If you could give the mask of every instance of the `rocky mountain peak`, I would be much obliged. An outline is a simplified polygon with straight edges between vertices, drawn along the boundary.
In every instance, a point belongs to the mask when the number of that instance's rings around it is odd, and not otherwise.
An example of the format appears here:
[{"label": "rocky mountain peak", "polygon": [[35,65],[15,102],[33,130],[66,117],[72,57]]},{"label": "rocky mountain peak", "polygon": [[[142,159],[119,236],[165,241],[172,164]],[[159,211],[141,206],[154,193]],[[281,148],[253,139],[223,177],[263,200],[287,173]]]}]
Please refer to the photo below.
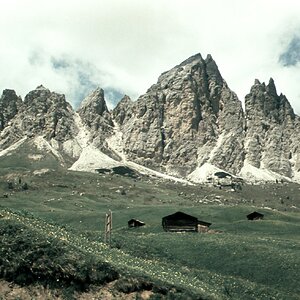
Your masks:
[{"label": "rocky mountain peak", "polygon": [[34,90],[49,90],[41,84],[42,85],[40,85]]},{"label": "rocky mountain peak", "polygon": [[268,84],[260,83],[257,79],[252,87],[249,94],[245,98],[245,109],[248,119],[258,118],[265,118],[272,119],[274,122],[281,123],[286,121],[286,117],[294,118],[295,116],[294,112],[289,102],[286,97],[282,94],[278,95],[277,92],[274,80],[271,77]]},{"label": "rocky mountain peak", "polygon": [[203,59],[200,53],[198,53],[194,55],[185,60],[177,66],[174,68],[183,67],[187,65],[193,65],[203,61]]},{"label": "rocky mountain peak", "polygon": [[65,153],[70,160],[83,156],[82,162],[86,163],[85,156],[92,151],[102,151],[100,157],[120,163],[133,162],[168,174],[186,178],[196,181],[210,170],[220,170],[246,178],[279,178],[283,176],[300,180],[300,119],[294,112],[287,98],[282,94],[278,95],[274,81],[271,77],[267,84],[256,79],[245,99],[245,113],[240,101],[224,80],[215,61],[209,53],[204,60],[200,54],[196,54],[160,75],[156,83],[151,86],[146,93],[133,102],[126,94],[112,112],[108,110],[103,89],[97,88],[83,100],[76,115],[62,94],[55,93],[41,85],[27,94],[23,103],[13,90],[4,90],[0,100],[0,148],[5,149],[25,136],[43,139],[58,151]]},{"label": "rocky mountain peak", "polygon": [[8,123],[18,112],[22,105],[22,101],[21,97],[17,96],[15,91],[10,89],[5,89],[2,94],[2,95],[0,99],[0,131],[4,129],[4,128]]},{"label": "rocky mountain peak", "polygon": [[[215,146],[221,132],[226,128],[240,133],[243,127],[242,120],[243,116],[241,104],[222,78],[217,66],[210,55],[204,61],[200,54],[196,54],[170,70],[161,74],[156,83],[143,95],[126,110],[126,117],[121,122],[126,151],[129,157],[137,162],[153,168],[160,168],[176,175],[184,176],[198,165],[202,164],[213,157],[205,156],[201,154],[203,147],[212,150]],[[225,162],[220,152],[219,159],[214,161],[217,165]],[[230,162],[231,168],[236,168],[241,162]],[[239,151],[241,147],[236,142],[232,141],[236,146],[233,151]],[[225,118],[230,118],[230,126],[225,124]],[[225,146],[222,151],[227,151]]]},{"label": "rocky mountain peak", "polygon": [[54,139],[59,142],[62,142],[73,136],[74,132],[74,127],[73,112],[71,106],[65,99],[64,95],[52,92],[41,85],[34,90],[28,93],[25,97],[23,104],[11,120],[11,124],[10,128],[3,128],[1,144],[3,146],[11,144],[20,138],[25,136],[29,137],[42,136],[48,140]]},{"label": "rocky mountain peak", "polygon": [[37,105],[42,104],[46,104],[47,100],[49,97],[51,93],[50,90],[42,86],[38,86],[36,89],[31,91],[25,96],[24,103],[27,106],[31,106],[37,104]]},{"label": "rocky mountain peak", "polygon": [[274,78],[270,78],[268,85],[266,87],[266,91],[271,95],[274,97],[275,97],[279,96],[277,94],[277,92],[274,80],[272,79]]},{"label": "rocky mountain peak", "polygon": [[99,87],[95,90],[83,100],[78,110],[79,115],[84,115],[86,118],[86,113],[98,115],[102,116],[105,112],[109,112],[104,98],[104,90]]},{"label": "rocky mountain peak", "polygon": [[133,104],[133,103],[129,96],[125,95],[120,101],[115,108],[114,108],[112,113],[115,121],[120,125],[123,125],[124,121],[126,122],[126,120],[130,119],[132,115],[131,114],[131,107]]},{"label": "rocky mountain peak", "polygon": [[15,91],[11,89],[4,89],[2,95],[0,99],[0,103],[4,104],[8,104],[10,102],[20,102],[21,100],[22,99],[18,96],[17,96]]},{"label": "rocky mountain peak", "polygon": [[205,60],[206,66],[206,70],[209,77],[214,79],[215,81],[222,85],[223,79],[220,73],[217,65],[210,54],[208,54]]},{"label": "rocky mountain peak", "polygon": [[[299,143],[299,137],[291,138],[300,129],[297,129],[297,119],[289,102],[283,94],[277,95],[276,87],[273,79],[271,78],[268,84],[257,82],[252,87],[250,93],[245,97],[246,125],[247,130],[246,135],[246,160],[253,166],[259,168],[263,167],[285,176],[291,177],[293,172],[293,166],[289,158],[296,154],[291,153],[289,149],[294,142]],[[294,151],[298,151],[296,145]]]},{"label": "rocky mountain peak", "polygon": [[[99,87],[95,90],[83,100],[78,110],[78,114],[79,114],[84,124],[90,128],[92,132],[92,137],[99,139],[98,144],[102,143],[105,137],[112,131],[113,123],[110,112],[108,110],[104,96],[104,90]],[[101,135],[98,134],[101,130]]]}]

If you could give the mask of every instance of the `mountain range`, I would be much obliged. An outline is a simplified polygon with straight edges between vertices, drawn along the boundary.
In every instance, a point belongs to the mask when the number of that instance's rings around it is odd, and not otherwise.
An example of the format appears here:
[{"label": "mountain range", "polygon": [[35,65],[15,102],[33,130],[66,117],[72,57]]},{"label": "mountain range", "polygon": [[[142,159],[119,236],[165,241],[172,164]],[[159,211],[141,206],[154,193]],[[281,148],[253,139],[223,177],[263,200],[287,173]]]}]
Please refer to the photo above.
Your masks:
[{"label": "mountain range", "polygon": [[300,182],[300,118],[294,112],[287,98],[283,94],[278,95],[273,78],[266,84],[256,79],[245,99],[244,106],[223,78],[216,63],[210,54],[204,59],[200,54],[196,54],[170,70],[161,74],[157,82],[134,102],[126,94],[112,111],[107,108],[104,91],[99,87],[83,100],[76,112],[66,100],[65,96],[40,86],[27,94],[23,100],[11,89],[4,90],[0,99],[0,159],[3,159],[25,147],[29,150],[19,159],[31,159],[33,164],[49,155],[57,161],[60,167],[73,170],[94,172],[103,169],[108,170],[122,165],[142,173],[192,182],[206,182],[217,173],[251,182],[259,182],[281,180]]}]

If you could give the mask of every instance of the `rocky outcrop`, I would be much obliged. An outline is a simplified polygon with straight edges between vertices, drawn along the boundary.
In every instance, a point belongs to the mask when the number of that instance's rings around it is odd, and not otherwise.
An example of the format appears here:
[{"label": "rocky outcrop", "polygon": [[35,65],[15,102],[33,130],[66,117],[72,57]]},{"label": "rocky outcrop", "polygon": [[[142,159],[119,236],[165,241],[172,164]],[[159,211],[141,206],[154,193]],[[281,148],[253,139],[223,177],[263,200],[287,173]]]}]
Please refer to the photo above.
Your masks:
[{"label": "rocky outcrop", "polygon": [[290,178],[294,176],[299,170],[299,158],[300,132],[299,124],[300,118],[296,116],[290,104],[284,95],[278,95],[272,77],[267,85],[256,80],[249,93],[245,98],[246,128],[245,149],[246,155],[245,157],[246,161],[257,168],[267,169]]},{"label": "rocky outcrop", "polygon": [[[184,176],[206,161],[211,161],[220,167],[224,167],[232,171],[236,171],[241,167],[243,155],[242,137],[243,133],[243,112],[241,104],[234,93],[230,90],[221,75],[216,64],[209,54],[205,60],[197,54],[160,76],[157,83],[134,103],[127,107],[125,117],[116,120],[120,123],[123,134],[124,146],[127,156],[138,163],[176,175]],[[115,110],[113,115],[118,115]],[[224,136],[228,136],[225,142]],[[115,108],[120,111],[119,107]]]},{"label": "rocky outcrop", "polygon": [[133,103],[131,100],[129,96],[125,95],[116,106],[112,112],[113,117],[116,122],[120,125],[124,125],[122,124],[125,123],[132,117],[131,108],[132,110]]},{"label": "rocky outcrop", "polygon": [[84,164],[90,164],[90,167],[104,165],[102,163],[138,166],[132,162],[174,176],[189,178],[199,182],[217,172],[252,178],[268,179],[287,178],[300,182],[300,119],[294,112],[290,104],[284,95],[278,95],[272,78],[267,85],[256,80],[245,100],[245,111],[243,111],[241,102],[222,77],[216,63],[209,54],[204,60],[201,55],[197,54],[159,76],[157,83],[151,86],[146,93],[133,102],[128,96],[124,96],[112,112],[108,110],[102,89],[98,88],[85,98],[76,113],[62,95],[40,86],[26,96],[23,103],[13,90],[5,90],[0,100],[0,150],[6,149],[24,138],[38,138],[37,142],[47,146],[61,162],[66,161],[65,154],[70,158],[69,162],[73,163],[75,159],[79,159],[81,170],[85,168]]},{"label": "rocky outcrop", "polygon": [[45,138],[49,140],[53,138],[61,142],[72,137],[75,129],[73,118],[73,110],[69,103],[65,100],[65,96],[51,91],[42,86],[39,87],[27,94],[24,100],[23,108],[20,112],[23,116],[21,123],[21,128],[26,132],[28,136],[43,134]]},{"label": "rocky outcrop", "polygon": [[54,140],[58,143],[62,143],[71,138],[76,134],[76,129],[73,118],[73,111],[69,103],[65,99],[64,95],[52,92],[41,85],[34,90],[28,93],[25,98],[23,103],[19,102],[19,108],[15,115],[11,119],[8,126],[5,126],[1,133],[0,146],[2,148],[6,148],[23,137],[31,138],[37,136],[41,136],[48,140]]},{"label": "rocky outcrop", "polygon": [[99,143],[103,143],[106,137],[112,133],[113,124],[112,120],[111,115],[107,107],[104,97],[104,92],[102,88],[98,88],[94,91],[83,100],[78,110],[78,114],[79,114],[83,122],[91,131],[92,135],[92,139],[99,139],[98,145]]},{"label": "rocky outcrop", "polygon": [[0,131],[4,129],[8,124],[11,119],[17,114],[19,110],[22,105],[22,101],[21,97],[17,96],[14,90],[6,89],[5,89],[0,99]]}]

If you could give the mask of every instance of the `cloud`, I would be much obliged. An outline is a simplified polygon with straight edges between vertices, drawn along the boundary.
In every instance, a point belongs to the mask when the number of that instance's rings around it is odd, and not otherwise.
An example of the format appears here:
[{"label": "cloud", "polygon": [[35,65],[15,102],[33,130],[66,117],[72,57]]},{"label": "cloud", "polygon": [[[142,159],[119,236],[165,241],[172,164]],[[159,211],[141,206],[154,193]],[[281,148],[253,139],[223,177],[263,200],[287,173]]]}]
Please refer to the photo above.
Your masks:
[{"label": "cloud", "polygon": [[284,51],[279,57],[279,61],[283,66],[287,67],[291,66],[295,66],[300,60],[300,37],[296,36],[294,36],[288,45],[288,46]]},{"label": "cloud", "polygon": [[66,94],[67,99],[76,107],[81,99],[95,87],[99,86],[106,90],[111,106],[115,104],[121,94],[127,94],[134,100],[156,82],[159,75],[190,56],[199,52],[205,57],[209,52],[216,61],[223,76],[229,85],[238,95],[242,101],[256,78],[266,82],[273,76],[278,91],[286,94],[296,111],[300,112],[299,90],[298,86],[300,74],[297,64],[288,68],[283,65],[298,59],[296,54],[297,42],[290,46],[293,37],[299,36],[300,20],[300,3],[292,0],[279,1],[259,0],[247,0],[243,1],[231,0],[196,0],[181,1],[177,0],[145,1],[137,0],[87,0],[83,2],[78,0],[69,1],[57,0],[47,1],[29,0],[12,0],[1,3],[0,33],[2,46],[0,50],[0,88],[13,88],[24,97],[27,92],[41,84],[53,90]]}]

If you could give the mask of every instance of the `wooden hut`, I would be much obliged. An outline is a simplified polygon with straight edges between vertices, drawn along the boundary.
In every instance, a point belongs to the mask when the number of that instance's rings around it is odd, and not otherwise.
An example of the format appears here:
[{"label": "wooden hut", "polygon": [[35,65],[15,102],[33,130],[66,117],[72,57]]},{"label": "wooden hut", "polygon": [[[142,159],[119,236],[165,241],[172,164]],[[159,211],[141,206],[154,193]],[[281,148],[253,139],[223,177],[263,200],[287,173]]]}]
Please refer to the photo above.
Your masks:
[{"label": "wooden hut", "polygon": [[135,219],[130,219],[128,222],[128,227],[131,228],[136,227],[140,227],[145,225],[145,223],[139,220]]},{"label": "wooden hut", "polygon": [[200,231],[201,232],[208,231],[208,227],[212,224],[203,221],[199,221],[197,218],[179,211],[175,213],[162,218],[162,223],[163,229],[166,231],[183,232],[196,232]]},{"label": "wooden hut", "polygon": [[258,212],[255,211],[247,215],[247,219],[250,220],[256,220],[263,219],[264,215]]}]

